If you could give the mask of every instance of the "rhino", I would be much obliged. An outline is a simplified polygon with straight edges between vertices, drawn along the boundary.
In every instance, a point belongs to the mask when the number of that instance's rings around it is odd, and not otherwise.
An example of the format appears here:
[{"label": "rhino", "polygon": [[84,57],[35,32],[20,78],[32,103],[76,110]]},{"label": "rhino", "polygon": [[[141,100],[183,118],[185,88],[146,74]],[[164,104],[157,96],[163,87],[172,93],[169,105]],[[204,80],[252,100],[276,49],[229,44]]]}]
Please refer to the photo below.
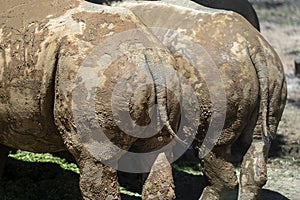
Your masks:
[{"label": "rhino", "polygon": [[[121,199],[117,179],[117,170],[98,161],[105,161],[118,160],[133,144],[138,143],[138,138],[124,133],[118,126],[116,118],[130,108],[130,115],[139,126],[147,124],[150,120],[147,109],[152,107],[155,102],[162,105],[168,105],[163,121],[167,122],[163,130],[149,142],[149,146],[154,149],[163,145],[173,137],[177,137],[173,131],[177,126],[179,115],[178,102],[175,97],[160,86],[153,85],[150,79],[154,79],[162,84],[163,80],[155,70],[155,64],[159,63],[166,68],[170,68],[175,65],[175,61],[169,52],[129,9],[123,8],[108,7],[75,0],[59,1],[42,0],[29,2],[24,0],[5,4],[1,9],[0,34],[0,49],[1,53],[0,64],[0,122],[1,164],[3,168],[5,158],[8,152],[8,147],[34,152],[54,152],[68,149],[75,158],[81,171],[80,180],[80,187],[84,199]],[[116,91],[114,96],[117,100],[114,112],[117,116],[113,116],[111,101],[113,88],[124,75],[127,80],[145,85],[139,89],[127,84],[125,88],[128,92],[137,90],[128,105],[123,96]],[[88,128],[98,125],[103,131],[102,135],[93,135]],[[94,103],[94,120],[87,112],[90,102]],[[170,80],[164,85],[172,88],[176,88]],[[108,139],[113,141],[114,145],[108,146]],[[153,52],[150,47],[161,47]],[[110,38],[115,36],[118,39],[111,42]],[[92,76],[98,80],[89,80]],[[103,62],[98,65],[98,59]],[[132,74],[125,73],[132,70]],[[87,98],[88,102],[82,103]],[[130,125],[126,120],[125,125]],[[95,74],[93,69],[98,70]],[[117,35],[123,33],[122,37]]]},{"label": "rhino", "polygon": [[[156,152],[147,169],[151,172],[143,188],[143,199],[175,199],[172,180],[164,173],[160,180],[157,174],[162,172],[171,173],[169,162],[175,154],[174,149],[186,148],[192,143],[200,158],[204,173],[209,182],[199,199],[219,199],[238,185],[234,167],[230,161],[231,147],[235,141],[244,141],[247,149],[241,168],[239,199],[256,199],[261,188],[266,183],[266,159],[271,140],[275,137],[286,99],[286,84],[282,65],[279,58],[273,49],[255,29],[241,16],[233,12],[211,10],[201,11],[160,2],[125,3],[114,7],[93,4],[78,0],[57,1],[41,0],[28,3],[24,2],[8,3],[1,9],[0,34],[1,53],[0,62],[0,119],[1,167],[9,147],[35,152],[54,152],[67,149],[75,158],[80,170],[80,188],[84,199],[120,199],[117,169],[129,169],[120,165],[121,161],[127,153],[136,152],[139,156],[149,152]],[[215,124],[211,130],[211,124]]]},{"label": "rhino", "polygon": [[[203,6],[210,8],[227,10],[229,11],[233,11],[241,15],[246,19],[259,31],[260,31],[260,26],[257,14],[253,7],[249,2],[248,0],[187,0],[183,0],[183,2],[177,1],[179,0],[173,1],[175,0],[151,0],[154,1],[160,1],[173,3],[177,4],[177,2],[180,2],[181,5],[189,6],[190,5],[194,2],[200,5],[201,6],[194,5],[192,6],[196,9],[203,9],[202,5]],[[102,4],[106,4],[110,5],[115,2],[128,1],[145,1],[143,0],[86,0],[93,3]],[[189,2],[187,1],[191,1],[191,3]]]}]

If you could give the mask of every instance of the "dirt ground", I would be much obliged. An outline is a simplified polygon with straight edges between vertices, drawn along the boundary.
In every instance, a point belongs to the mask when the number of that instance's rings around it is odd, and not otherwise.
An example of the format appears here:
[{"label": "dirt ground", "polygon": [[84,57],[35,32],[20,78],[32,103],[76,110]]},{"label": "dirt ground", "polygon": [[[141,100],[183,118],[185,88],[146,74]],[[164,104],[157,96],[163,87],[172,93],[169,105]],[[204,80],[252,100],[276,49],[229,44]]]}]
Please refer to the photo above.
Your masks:
[{"label": "dirt ground", "polygon": [[[295,77],[294,72],[294,59],[300,56],[300,0],[249,0],[253,4],[257,12],[261,26],[261,32],[269,42],[276,50],[281,58],[285,68],[288,85],[288,100],[278,132],[278,136],[272,145],[268,165],[268,181],[261,195],[261,200],[300,200],[300,93],[300,78]],[[10,159],[5,170],[4,178],[0,183],[0,200],[8,200],[63,199],[70,200],[81,199],[78,182],[79,176],[75,173],[61,169],[58,165],[41,163],[27,163]],[[178,170],[174,169],[176,190],[177,199],[198,199],[204,184],[204,180],[203,176],[198,176],[185,173]],[[139,185],[133,187],[129,186],[133,192],[141,190]],[[122,194],[124,199],[140,199],[138,198]],[[126,179],[123,184],[127,184]]]}]

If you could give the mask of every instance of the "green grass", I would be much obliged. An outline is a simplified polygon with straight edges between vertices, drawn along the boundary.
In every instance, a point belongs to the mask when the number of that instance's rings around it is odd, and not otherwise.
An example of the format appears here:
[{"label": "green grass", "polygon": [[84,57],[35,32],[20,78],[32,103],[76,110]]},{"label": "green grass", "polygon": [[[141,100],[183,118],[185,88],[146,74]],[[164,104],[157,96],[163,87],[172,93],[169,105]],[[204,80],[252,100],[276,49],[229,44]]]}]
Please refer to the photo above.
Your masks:
[{"label": "green grass", "polygon": [[24,151],[13,154],[9,154],[9,157],[19,160],[27,162],[35,162],[50,163],[54,163],[60,165],[61,168],[63,169],[72,171],[78,174],[80,173],[79,170],[79,169],[75,163],[69,163],[65,161],[67,160],[57,157],[56,157],[49,153],[40,153],[22,152]]},{"label": "green grass", "polygon": [[[34,153],[23,151],[22,151],[15,154],[9,154],[9,157],[14,158],[14,159],[26,162],[39,163],[53,163],[59,165],[62,169],[71,171],[77,173],[75,174],[80,174],[79,169],[75,163],[68,163],[65,159],[58,157],[51,155],[53,154],[47,153]],[[198,176],[198,175],[202,175],[200,164],[188,162],[176,161],[178,162],[173,163],[172,166],[175,171],[183,172],[187,174]],[[120,192],[125,195],[129,195],[128,196],[140,198],[142,196],[138,193],[129,191],[125,188],[124,187],[120,187]]]},{"label": "green grass", "polygon": [[[14,159],[26,162],[30,162],[35,163],[35,162],[46,163],[51,163],[58,164],[62,169],[67,170],[74,172],[78,174],[80,173],[79,169],[75,163],[69,163],[64,159],[57,157],[56,157],[49,153],[34,153],[22,151],[15,154],[9,154],[9,157],[14,158]],[[141,197],[141,195],[137,193],[126,190],[124,187],[120,187],[120,192],[123,194],[134,197]]]},{"label": "green grass", "polygon": [[[75,163],[69,163],[64,159],[57,157],[56,157],[49,153],[34,153],[23,151],[22,151],[15,154],[11,154],[8,156],[17,160],[28,162],[54,163],[57,164],[63,169],[72,171],[78,174],[80,174],[79,169]],[[173,169],[189,174],[194,175],[202,175],[200,163],[182,162],[183,161],[180,162],[176,162],[172,164]]]},{"label": "green grass", "polygon": [[[15,171],[20,171],[20,174],[28,174],[34,172],[33,176],[30,180],[22,176],[24,175],[17,175],[17,181],[12,178],[11,183],[7,182],[0,182],[7,189],[1,193],[1,186],[0,189],[0,196],[5,193],[7,197],[13,196],[13,199],[20,199],[25,195],[24,192],[27,192],[25,197],[36,200],[42,198],[52,200],[59,198],[72,199],[76,199],[80,198],[80,193],[78,185],[78,175],[76,179],[69,174],[79,174],[79,169],[75,163],[68,163],[66,160],[48,153],[33,153],[21,151],[15,154],[11,154],[8,156],[17,160],[32,163],[54,163],[57,167],[50,165],[39,170],[35,167],[30,167],[26,168],[20,167],[15,169]],[[175,182],[180,183],[177,188],[181,195],[187,195],[184,185],[189,185],[192,189],[196,190],[193,185],[198,184],[204,184],[202,175],[201,167],[198,162],[190,162],[179,160],[172,164]],[[132,185],[124,183],[120,188],[120,190],[123,199],[132,200],[141,199],[140,186],[137,187],[136,183]],[[51,179],[57,179],[57,172],[59,167],[72,173],[61,173],[60,178],[55,181]],[[63,183],[62,187],[66,189],[55,191],[58,189],[50,185]],[[237,174],[239,174],[239,168],[237,168]],[[33,164],[28,166],[34,166]],[[55,168],[55,171],[51,170]],[[18,197],[17,194],[21,194]],[[24,172],[22,172],[24,168]]]},{"label": "green grass", "polygon": [[[75,163],[69,163],[64,159],[57,157],[56,157],[49,153],[34,153],[22,151],[15,154],[9,154],[9,157],[13,158],[17,160],[28,162],[54,163],[60,165],[61,169],[72,171],[78,174],[80,173],[79,169]],[[177,171],[186,173],[187,174],[198,176],[203,175],[200,163],[188,162],[182,161],[178,161],[172,164],[172,168]],[[125,188],[121,187],[121,192],[128,195],[133,196],[139,197],[140,195],[136,193],[132,193],[126,190]],[[240,171],[240,167],[236,169],[237,175],[239,175]]]},{"label": "green grass", "polygon": [[142,197],[142,195],[138,193],[132,192],[127,190],[123,187],[121,185],[120,190],[120,192],[123,194],[134,197]]},{"label": "green grass", "polygon": [[173,169],[178,171],[183,172],[188,174],[197,176],[202,175],[203,175],[202,170],[201,172],[201,167],[200,163],[183,162],[182,161],[180,162],[176,162],[172,164]]}]

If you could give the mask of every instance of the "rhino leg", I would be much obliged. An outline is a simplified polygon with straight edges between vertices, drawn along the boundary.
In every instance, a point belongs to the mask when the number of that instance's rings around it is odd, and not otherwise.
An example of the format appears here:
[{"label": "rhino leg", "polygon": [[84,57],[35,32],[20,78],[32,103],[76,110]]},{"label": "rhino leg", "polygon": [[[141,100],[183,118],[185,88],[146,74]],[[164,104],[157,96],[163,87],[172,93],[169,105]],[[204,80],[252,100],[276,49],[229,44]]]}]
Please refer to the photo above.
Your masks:
[{"label": "rhino leg", "polygon": [[119,185],[117,175],[117,171],[109,166],[104,165],[100,162],[90,158],[81,159],[78,163],[80,168],[80,190],[82,191],[82,195],[84,200],[104,200],[121,199],[120,196]]},{"label": "rhino leg", "polygon": [[[60,129],[62,138],[67,149],[75,158],[80,170],[80,188],[82,196],[84,200],[104,200],[121,199],[120,195],[119,186],[117,175],[117,170],[110,165],[108,166],[101,162],[92,155],[91,155],[89,150],[86,146],[79,142],[75,130],[71,128],[70,130]],[[58,119],[57,123],[61,125],[61,123]],[[66,123],[65,126],[69,126]]]},{"label": "rhino leg", "polygon": [[172,172],[172,168],[165,154],[166,153],[160,153],[155,161],[147,178],[143,186],[142,195],[142,199],[157,199],[170,200],[175,199],[174,182]]},{"label": "rhino leg", "polygon": [[[55,121],[59,130],[61,134],[62,139],[67,149],[75,158],[80,170],[80,188],[82,196],[84,200],[104,200],[121,199],[120,195],[119,186],[116,169],[104,164],[97,159],[96,160],[95,155],[91,155],[91,150],[89,144],[93,143],[88,140],[84,142],[77,130],[78,126],[74,126],[72,119],[72,115],[69,114],[71,109],[67,106],[61,108],[60,104],[66,105],[64,101],[59,101],[61,104],[56,101],[55,106]],[[99,148],[103,147],[105,149],[103,151],[99,150],[99,152],[105,154],[109,157],[112,150],[105,148],[105,142],[103,145],[99,144]],[[62,93],[58,93],[57,95],[58,99]],[[97,150],[92,152],[98,152]]]},{"label": "rhino leg", "polygon": [[230,164],[230,157],[231,151],[230,153],[231,146],[219,146],[221,147],[216,147],[209,153],[203,158],[200,158],[203,169],[203,172],[207,179],[209,184],[204,189],[200,198],[200,200],[208,200],[206,199],[214,200],[218,200],[222,197],[226,196],[226,193],[236,188],[237,184],[237,177],[235,172],[235,168],[231,162]]},{"label": "rhino leg", "polygon": [[260,191],[267,181],[267,157],[270,145],[270,138],[263,136],[260,138],[255,137],[252,142],[243,159],[241,170],[240,178],[239,197],[240,200],[253,200],[257,199]]},{"label": "rhino leg", "polygon": [[9,152],[10,149],[9,148],[5,146],[0,144],[0,178],[2,177],[4,170],[5,165]]}]

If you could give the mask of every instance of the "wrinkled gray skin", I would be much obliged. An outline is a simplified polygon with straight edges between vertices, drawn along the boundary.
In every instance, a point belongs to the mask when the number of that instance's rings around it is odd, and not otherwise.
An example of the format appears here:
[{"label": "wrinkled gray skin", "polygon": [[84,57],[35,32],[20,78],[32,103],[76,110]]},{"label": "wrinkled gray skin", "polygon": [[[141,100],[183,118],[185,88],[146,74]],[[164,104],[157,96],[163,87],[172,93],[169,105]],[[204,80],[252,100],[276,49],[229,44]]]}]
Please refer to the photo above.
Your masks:
[{"label": "wrinkled gray skin", "polygon": [[[192,1],[203,6],[210,8],[221,9],[226,10],[233,11],[240,14],[241,15],[246,19],[259,31],[260,31],[260,27],[257,15],[254,9],[250,3],[246,0],[190,0]],[[112,2],[116,2],[125,1],[127,0],[86,0],[93,3],[102,4],[109,4]],[[143,1],[141,0],[134,0],[137,1]],[[160,1],[158,0],[151,0],[154,1]]]},{"label": "wrinkled gray skin", "polygon": [[[233,165],[229,161],[231,146],[239,137],[249,146],[241,167],[239,199],[256,199],[259,191],[266,181],[266,160],[271,138],[275,137],[286,99],[286,85],[281,62],[275,52],[256,30],[239,15],[232,12],[200,11],[159,3],[124,4],[128,9],[99,6],[75,0],[55,2],[48,0],[23,0],[6,4],[1,10],[0,33],[0,126],[1,160],[0,167],[4,165],[3,159],[7,154],[6,146],[36,152],[55,152],[66,148],[73,154],[80,168],[80,187],[84,199],[120,199],[116,170],[102,163],[106,160],[118,160],[123,153],[109,147],[99,136],[91,137],[86,127],[93,125],[96,115],[96,123],[102,127],[106,136],[124,151],[134,146],[138,151],[145,152],[159,149],[169,143],[174,136],[172,132],[178,127],[180,115],[179,103],[173,93],[156,84],[164,81],[167,87],[183,95],[187,92],[178,82],[177,73],[162,74],[154,67],[160,63],[164,70],[172,69],[183,74],[193,88],[201,107],[199,108],[189,106],[185,117],[191,116],[196,108],[200,110],[198,130],[194,145],[195,149],[199,150],[213,112],[218,113],[212,107],[208,89],[203,78],[186,59],[179,55],[169,43],[161,42],[144,26],[168,28],[179,31],[204,48],[213,59],[222,79],[227,99],[225,124],[221,135],[214,142],[215,146],[209,154],[201,158],[204,172],[210,182],[199,199],[219,199],[238,185]],[[139,139],[122,132],[114,119],[111,102],[112,90],[125,72],[141,69],[151,72],[154,83],[137,89],[126,87],[130,91],[135,91],[129,105],[132,120],[142,127],[149,123],[148,109],[156,102],[166,108],[167,114],[162,109],[157,112],[165,126],[159,133],[148,139]],[[159,176],[155,166],[166,162],[166,155],[160,155],[156,160],[143,190],[143,199],[174,199],[173,185],[171,176]],[[84,112],[90,108],[89,103],[83,105],[80,99],[86,99],[90,91],[87,84],[82,82],[84,75],[78,76],[82,67],[100,69],[94,76],[102,79],[95,88],[93,119]],[[132,41],[128,40],[104,45],[106,39],[135,28],[138,40]],[[105,46],[100,51],[111,52],[101,58],[103,62],[109,63],[107,69],[97,65],[88,65],[94,58],[91,54],[95,53],[99,45]],[[117,116],[127,109],[128,105],[124,103],[123,94],[117,96]],[[126,78],[140,84],[146,83],[145,75],[138,72]],[[124,51],[121,57],[115,60],[109,60],[113,53],[120,50]],[[142,45],[153,47],[142,51],[136,51]],[[171,174],[170,165],[161,171],[166,174]],[[161,43],[171,50],[169,52]],[[25,12],[30,8],[31,12]],[[213,91],[219,90],[213,87]],[[97,53],[95,59],[99,58]]]}]

